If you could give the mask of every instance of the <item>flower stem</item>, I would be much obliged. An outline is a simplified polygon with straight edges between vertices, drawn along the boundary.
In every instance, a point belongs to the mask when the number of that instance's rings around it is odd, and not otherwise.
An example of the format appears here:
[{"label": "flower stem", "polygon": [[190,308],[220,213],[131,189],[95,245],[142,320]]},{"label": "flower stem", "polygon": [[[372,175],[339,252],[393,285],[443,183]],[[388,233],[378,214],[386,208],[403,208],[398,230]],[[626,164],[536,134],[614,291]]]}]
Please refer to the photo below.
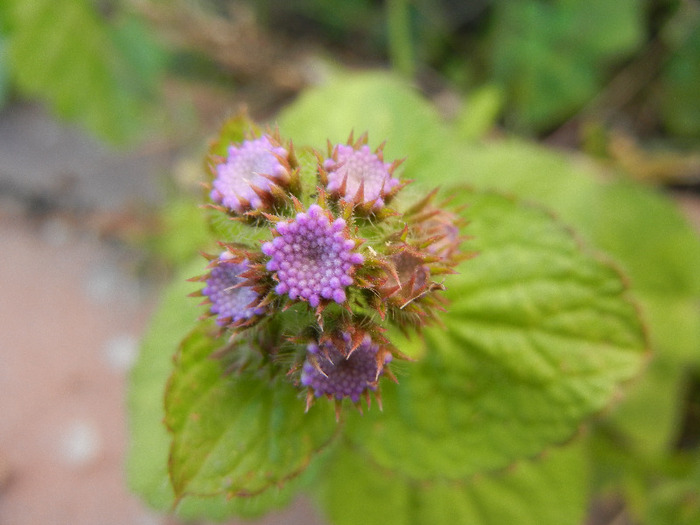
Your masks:
[{"label": "flower stem", "polygon": [[386,5],[387,26],[388,38],[389,55],[394,68],[400,73],[411,78],[415,71],[415,65],[410,23],[409,0],[387,0]]}]

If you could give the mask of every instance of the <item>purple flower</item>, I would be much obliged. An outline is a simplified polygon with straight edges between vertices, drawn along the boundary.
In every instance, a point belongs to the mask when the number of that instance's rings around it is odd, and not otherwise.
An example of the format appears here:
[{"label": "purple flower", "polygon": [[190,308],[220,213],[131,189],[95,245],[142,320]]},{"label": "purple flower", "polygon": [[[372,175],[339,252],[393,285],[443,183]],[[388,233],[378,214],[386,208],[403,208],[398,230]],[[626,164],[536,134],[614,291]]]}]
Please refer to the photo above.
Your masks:
[{"label": "purple flower", "polygon": [[288,166],[279,160],[288,156],[288,151],[284,148],[273,144],[267,136],[263,136],[257,139],[244,141],[238,146],[233,145],[229,147],[228,158],[216,167],[217,173],[210,196],[212,200],[239,214],[252,209],[260,209],[264,207],[263,197],[270,192],[274,184],[283,184],[287,182],[289,177]]},{"label": "purple flower", "polygon": [[[369,335],[365,335],[363,340],[353,352],[351,337],[345,332],[342,337],[344,347],[339,349],[333,341],[326,341],[320,344],[309,344],[307,348],[307,358],[302,368],[301,379],[302,385],[312,388],[316,397],[326,395],[340,399],[348,397],[354,402],[358,402],[362,394],[368,390],[376,390],[378,378],[381,374],[383,365],[380,369],[377,357],[379,346],[372,341]],[[391,354],[387,353],[384,359],[384,365],[391,360]]]},{"label": "purple flower", "polygon": [[[325,160],[323,166],[328,173],[327,177],[328,181],[326,188],[331,194],[338,194],[347,201],[365,205],[377,210],[384,206],[386,198],[401,182],[392,176],[395,165],[383,162],[381,155],[372,153],[369,147],[365,144],[356,149],[349,145],[341,145],[335,147],[332,158]],[[362,193],[359,192],[362,185]]]},{"label": "purple flower", "polygon": [[217,263],[206,279],[206,284],[201,293],[208,297],[211,302],[210,312],[217,316],[217,324],[223,326],[252,318],[253,316],[264,314],[265,308],[252,306],[260,296],[249,286],[239,286],[245,279],[239,276],[249,268],[246,262],[240,264],[230,261],[231,255],[227,252],[223,252],[220,256]]},{"label": "purple flower", "polygon": [[353,275],[355,266],[363,263],[362,254],[352,252],[357,242],[349,238],[346,223],[342,218],[334,219],[318,205],[314,204],[304,213],[298,213],[295,219],[289,222],[279,222],[276,226],[276,237],[262,246],[263,253],[271,258],[265,267],[270,271],[276,272],[275,277],[278,283],[274,291],[280,295],[287,294],[292,301],[298,299],[307,300],[312,307],[318,306],[321,299],[331,300],[342,304],[346,299],[345,287],[353,283]]}]

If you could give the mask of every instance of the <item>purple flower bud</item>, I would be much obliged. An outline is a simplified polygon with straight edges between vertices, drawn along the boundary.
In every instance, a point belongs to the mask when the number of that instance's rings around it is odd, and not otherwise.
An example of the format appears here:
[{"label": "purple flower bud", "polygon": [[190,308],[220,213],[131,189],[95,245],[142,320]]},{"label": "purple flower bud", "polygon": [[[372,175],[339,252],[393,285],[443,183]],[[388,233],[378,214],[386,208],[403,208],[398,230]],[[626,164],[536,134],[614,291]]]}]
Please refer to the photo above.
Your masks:
[{"label": "purple flower bud", "polygon": [[[351,352],[352,346],[351,339],[348,334],[343,334],[342,348],[338,348],[333,341],[328,340],[318,344],[312,343],[307,346],[307,358],[303,366],[301,376],[301,384],[313,389],[315,397],[326,395],[338,399],[349,398],[354,402],[358,402],[362,394],[368,390],[376,390],[378,377],[382,371],[378,366],[377,357],[379,346],[372,341],[369,335],[365,336],[363,340],[355,350]],[[387,353],[383,364],[388,363],[391,359],[391,354]]]},{"label": "purple flower bud", "polygon": [[203,295],[207,296],[211,302],[210,312],[217,316],[217,323],[221,326],[246,320],[256,315],[264,314],[265,308],[250,306],[257,301],[259,296],[250,286],[238,286],[245,280],[239,275],[249,269],[246,262],[239,264],[230,261],[231,256],[228,252],[224,252],[220,256],[217,264],[211,271],[206,280],[206,285],[202,291]]},{"label": "purple flower bud", "polygon": [[390,163],[385,163],[380,155],[371,152],[370,148],[365,144],[356,149],[352,146],[340,144],[335,147],[332,158],[326,159],[322,167],[328,172],[327,177],[328,182],[326,188],[331,194],[338,194],[346,201],[368,206],[375,210],[382,208],[385,203],[385,199],[401,182],[392,176],[394,165]]},{"label": "purple flower bud", "polygon": [[355,241],[349,239],[345,221],[339,217],[335,219],[318,205],[314,204],[305,212],[298,213],[293,221],[278,223],[276,227],[277,238],[262,245],[262,252],[271,259],[266,264],[267,271],[276,272],[275,277],[279,284],[274,288],[278,295],[288,294],[291,300],[299,299],[308,301],[311,306],[317,307],[322,299],[343,303],[346,299],[345,287],[353,283],[353,274],[356,266],[362,264],[364,260],[361,254],[350,251],[355,247]]},{"label": "purple flower bud", "polygon": [[238,146],[233,145],[229,147],[228,158],[216,167],[217,173],[210,196],[212,200],[239,214],[252,209],[260,209],[266,207],[260,194],[270,193],[273,184],[285,184],[289,177],[288,167],[279,160],[289,155],[284,147],[274,145],[266,135],[257,139],[244,141]]}]

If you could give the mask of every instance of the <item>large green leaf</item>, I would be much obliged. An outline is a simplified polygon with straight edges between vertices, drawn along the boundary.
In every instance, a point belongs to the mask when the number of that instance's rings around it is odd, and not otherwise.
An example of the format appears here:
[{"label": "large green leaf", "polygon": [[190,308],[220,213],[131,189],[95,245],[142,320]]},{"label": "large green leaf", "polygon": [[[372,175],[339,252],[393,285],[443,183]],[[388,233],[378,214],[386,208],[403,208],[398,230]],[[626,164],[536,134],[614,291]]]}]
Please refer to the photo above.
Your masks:
[{"label": "large green leaf", "polygon": [[201,285],[187,282],[186,278],[202,273],[205,264],[203,260],[199,260],[185,268],[163,295],[160,306],[151,321],[148,331],[143,339],[138,359],[130,373],[128,394],[130,443],[127,460],[127,474],[130,487],[154,507],[165,510],[172,505],[173,493],[168,476],[168,452],[170,438],[163,423],[164,416],[163,397],[167,380],[172,370],[172,356],[180,341],[193,327],[197,318],[202,312],[197,306],[198,301],[186,296]]},{"label": "large green leaf", "polygon": [[386,524],[399,525],[427,524],[436,525],[501,525],[507,523],[516,523],[524,525],[563,525],[580,523],[585,512],[587,476],[584,452],[579,444],[551,451],[544,457],[531,461],[521,461],[510,469],[457,481],[435,480],[424,482],[412,481],[395,472],[379,468],[362,454],[347,448],[340,449],[330,462],[321,499],[329,519],[336,525],[382,525]]},{"label": "large green leaf", "polygon": [[[454,175],[481,188],[510,192],[544,204],[571,224],[593,244],[616,258],[630,275],[636,288],[657,295],[692,297],[700,294],[700,274],[694,270],[694,262],[700,262],[700,241],[697,234],[669,200],[654,190],[629,182],[614,179],[593,162],[581,157],[572,157],[517,140],[511,140],[477,145],[465,145],[462,150],[466,164]],[[432,175],[426,175],[422,180],[431,181]]]},{"label": "large green leaf", "polygon": [[519,141],[509,141],[465,147],[463,151],[470,162],[463,170],[464,177],[479,187],[508,191],[545,204],[578,230],[587,240],[613,257],[629,277],[648,324],[654,359],[650,373],[635,383],[615,416],[620,427],[640,452],[661,452],[673,439],[681,406],[673,395],[682,388],[680,371],[672,368],[700,361],[700,272],[700,237],[670,200],[652,189],[629,182],[610,178],[595,164],[583,158],[573,158]]},{"label": "large green leaf", "polygon": [[[194,326],[197,318],[202,312],[197,300],[186,296],[202,285],[187,282],[186,278],[202,273],[206,262],[202,259],[185,267],[165,292],[160,305],[150,324],[149,329],[143,340],[138,359],[131,372],[128,393],[130,442],[127,458],[127,475],[130,488],[137,493],[151,506],[162,511],[171,510],[175,501],[175,495],[168,473],[168,454],[171,438],[163,422],[165,416],[163,398],[167,382],[173,368],[172,356],[179,343]],[[178,515],[187,518],[223,519],[235,515],[252,517],[287,504],[295,493],[297,483],[290,483],[280,489],[274,488],[255,497],[227,499],[223,497],[184,497],[177,509]]]},{"label": "large green leaf", "polygon": [[298,390],[283,377],[273,379],[255,371],[248,371],[235,375],[224,375],[221,363],[211,358],[211,353],[222,346],[222,340],[211,336],[212,326],[203,325],[191,333],[182,343],[175,362],[175,371],[170,380],[166,396],[166,422],[173,436],[170,454],[170,474],[177,499],[189,495],[206,496],[224,494],[230,497],[255,495],[273,487],[279,487],[302,473],[316,454],[332,441],[339,429],[330,404],[320,404],[306,413]]},{"label": "large green leaf", "polygon": [[451,303],[442,318],[447,328],[426,330],[426,355],[407,369],[399,384],[384,387],[384,409],[391,417],[373,412],[362,417],[350,417],[348,430],[354,445],[370,454],[378,464],[416,478],[448,477],[455,480],[474,473],[498,469],[517,459],[538,454],[542,449],[572,437],[582,420],[606,406],[622,383],[638,373],[645,350],[645,341],[635,305],[630,302],[620,273],[583,249],[569,231],[540,210],[497,195],[480,195],[463,190],[454,193],[457,202],[468,204],[469,232],[474,238],[467,244],[480,254],[459,267],[460,274],[446,283]]},{"label": "large green leaf", "polygon": [[134,135],[143,127],[146,105],[153,93],[159,72],[163,64],[163,55],[142,27],[127,20],[124,24],[112,26],[98,16],[93,5],[85,0],[10,0],[12,29],[9,38],[8,51],[13,79],[19,89],[28,95],[41,97],[61,116],[78,121],[105,138],[120,141]]}]

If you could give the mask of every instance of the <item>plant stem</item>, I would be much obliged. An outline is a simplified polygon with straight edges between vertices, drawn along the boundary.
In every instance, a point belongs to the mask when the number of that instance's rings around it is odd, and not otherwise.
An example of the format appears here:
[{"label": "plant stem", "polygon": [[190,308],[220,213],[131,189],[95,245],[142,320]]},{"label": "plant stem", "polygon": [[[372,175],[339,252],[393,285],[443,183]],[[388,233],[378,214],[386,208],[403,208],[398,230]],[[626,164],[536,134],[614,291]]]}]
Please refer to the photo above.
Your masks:
[{"label": "plant stem", "polygon": [[386,10],[389,54],[393,67],[400,73],[411,78],[415,71],[415,65],[410,23],[409,0],[387,0],[386,5]]}]

